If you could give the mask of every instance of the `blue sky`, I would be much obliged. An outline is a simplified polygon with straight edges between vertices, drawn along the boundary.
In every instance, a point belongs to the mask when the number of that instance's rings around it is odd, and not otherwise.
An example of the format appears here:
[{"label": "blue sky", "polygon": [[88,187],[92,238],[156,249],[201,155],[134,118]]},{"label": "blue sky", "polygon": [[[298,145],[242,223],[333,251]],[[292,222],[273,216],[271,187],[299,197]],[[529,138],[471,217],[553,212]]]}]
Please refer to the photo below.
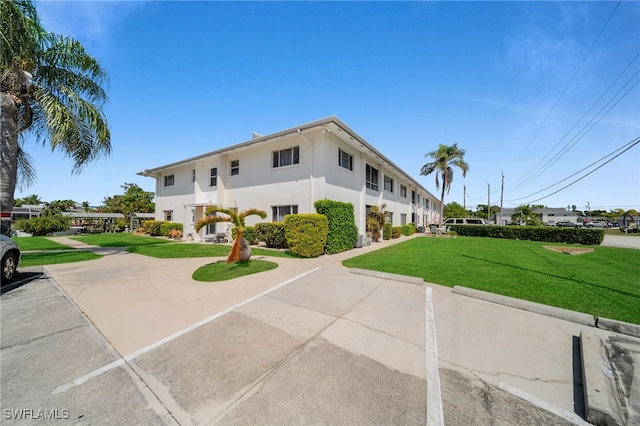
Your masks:
[{"label": "blue sky", "polygon": [[109,103],[103,107],[112,131],[112,155],[89,164],[79,175],[71,175],[72,162],[60,154],[30,143],[26,146],[39,172],[35,186],[16,191],[16,198],[36,193],[44,200],[67,199],[99,205],[105,197],[122,193],[121,185],[129,181],[153,192],[154,179],[137,176],[137,172],[249,140],[252,132],[267,134],[335,114],[436,196],[435,177],[418,175],[426,154],[441,144],[459,143],[471,168],[464,180],[458,171],[446,201],[463,202],[465,185],[467,207],[487,203],[488,183],[491,189],[491,204],[499,204],[501,176],[504,172],[504,208],[530,202],[555,207],[640,208],[640,143],[556,195],[547,196],[603,164],[598,161],[640,137],[640,2],[206,2],[132,1],[80,2],[40,1],[36,3],[46,29],[76,37],[110,74]]}]

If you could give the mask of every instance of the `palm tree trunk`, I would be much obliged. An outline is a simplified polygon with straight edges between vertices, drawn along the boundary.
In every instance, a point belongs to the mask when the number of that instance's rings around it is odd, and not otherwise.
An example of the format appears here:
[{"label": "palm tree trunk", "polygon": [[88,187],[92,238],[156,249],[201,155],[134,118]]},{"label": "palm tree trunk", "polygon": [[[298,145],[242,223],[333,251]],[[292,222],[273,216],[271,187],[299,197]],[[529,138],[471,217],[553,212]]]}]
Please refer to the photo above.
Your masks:
[{"label": "palm tree trunk", "polygon": [[443,182],[440,203],[440,212],[439,223],[440,227],[442,227],[443,219],[444,203],[445,191],[445,187]]},{"label": "palm tree trunk", "polygon": [[14,196],[17,178],[18,133],[18,109],[15,102],[8,93],[2,91],[0,101],[0,210],[3,214],[3,216],[10,215],[13,208]]},{"label": "palm tree trunk", "polygon": [[236,231],[236,237],[233,241],[233,245],[231,247],[231,252],[227,258],[227,263],[237,262],[240,258],[240,253],[242,250],[242,243],[241,245],[242,237],[242,231],[238,228]]}]

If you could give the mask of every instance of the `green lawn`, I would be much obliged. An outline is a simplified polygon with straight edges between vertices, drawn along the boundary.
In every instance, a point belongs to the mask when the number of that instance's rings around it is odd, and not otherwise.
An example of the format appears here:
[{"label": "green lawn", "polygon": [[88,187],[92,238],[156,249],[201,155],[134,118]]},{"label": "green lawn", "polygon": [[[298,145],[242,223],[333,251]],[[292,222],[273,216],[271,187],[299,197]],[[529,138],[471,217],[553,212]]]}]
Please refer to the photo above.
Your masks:
[{"label": "green lawn", "polygon": [[593,247],[595,252],[578,255],[563,254],[544,249],[548,243],[485,238],[459,237],[454,239],[446,238],[417,238],[344,261],[343,265],[347,266],[420,277],[429,282],[451,287],[458,285],[590,314],[632,323],[640,324],[640,250],[605,247]]},{"label": "green lawn", "polygon": [[23,267],[44,265],[77,262],[99,259],[103,256],[87,251],[73,251],[71,252],[54,252],[32,253],[28,253],[22,254],[19,267]]},{"label": "green lawn", "polygon": [[173,243],[173,241],[167,239],[139,236],[128,233],[108,233],[106,234],[94,234],[70,237],[73,239],[86,244],[104,247],[125,247],[151,245]]},{"label": "green lawn", "polygon": [[56,242],[51,240],[46,237],[37,237],[18,237],[12,238],[18,245],[22,252],[26,251],[47,250],[55,250],[74,249]]},{"label": "green lawn", "polygon": [[[164,245],[134,246],[127,249],[128,252],[135,253],[158,258],[179,258],[228,256],[231,247],[229,245],[217,244],[179,243]],[[289,252],[277,250],[265,249],[251,247],[252,256],[293,257],[294,259],[299,257]]]},{"label": "green lawn", "polygon": [[221,261],[205,265],[199,268],[193,273],[192,278],[198,281],[212,282],[229,280],[234,278],[266,271],[277,268],[277,263],[261,260],[251,260],[248,262],[242,262],[226,264],[224,261]]}]

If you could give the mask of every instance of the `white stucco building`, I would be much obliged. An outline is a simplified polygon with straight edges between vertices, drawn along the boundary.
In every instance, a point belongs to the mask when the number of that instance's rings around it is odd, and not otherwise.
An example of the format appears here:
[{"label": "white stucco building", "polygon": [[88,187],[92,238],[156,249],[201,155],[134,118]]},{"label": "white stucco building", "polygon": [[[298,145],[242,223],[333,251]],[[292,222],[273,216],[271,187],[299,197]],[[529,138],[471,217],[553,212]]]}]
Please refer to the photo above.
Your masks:
[{"label": "white stucco building", "polygon": [[[352,203],[359,234],[365,234],[367,207],[385,205],[394,226],[411,223],[422,227],[439,220],[438,199],[336,117],[332,116],[265,136],[255,134],[251,140],[173,163],[143,171],[137,174],[156,178],[156,220],[166,220],[183,223],[185,237],[191,234],[195,240],[202,240],[216,229],[203,229],[197,234],[194,230],[194,223],[201,218],[208,207],[215,205],[242,210],[253,208],[265,210],[268,214],[266,221],[281,221],[288,213],[315,213],[314,201],[325,198]],[[252,225],[262,220],[256,216],[249,216],[246,225]],[[226,228],[226,224],[218,224],[218,232]]]}]

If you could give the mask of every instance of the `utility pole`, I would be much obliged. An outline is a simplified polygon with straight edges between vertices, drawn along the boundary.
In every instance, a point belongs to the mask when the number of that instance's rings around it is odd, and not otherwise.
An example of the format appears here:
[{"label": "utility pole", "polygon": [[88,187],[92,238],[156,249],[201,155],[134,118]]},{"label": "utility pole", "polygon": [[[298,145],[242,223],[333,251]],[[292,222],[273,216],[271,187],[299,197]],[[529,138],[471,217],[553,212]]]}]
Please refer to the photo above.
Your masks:
[{"label": "utility pole", "polygon": [[[464,185],[463,188],[463,208],[465,211],[466,213],[466,185]],[[466,214],[465,215],[466,217]]]},{"label": "utility pole", "polygon": [[491,223],[490,220],[490,212],[491,208],[490,201],[490,185],[488,182],[488,203],[487,218],[489,223]]},{"label": "utility pole", "polygon": [[504,180],[504,173],[502,173],[501,193],[500,204],[500,221],[499,225],[502,225],[503,204],[503,198]]}]

